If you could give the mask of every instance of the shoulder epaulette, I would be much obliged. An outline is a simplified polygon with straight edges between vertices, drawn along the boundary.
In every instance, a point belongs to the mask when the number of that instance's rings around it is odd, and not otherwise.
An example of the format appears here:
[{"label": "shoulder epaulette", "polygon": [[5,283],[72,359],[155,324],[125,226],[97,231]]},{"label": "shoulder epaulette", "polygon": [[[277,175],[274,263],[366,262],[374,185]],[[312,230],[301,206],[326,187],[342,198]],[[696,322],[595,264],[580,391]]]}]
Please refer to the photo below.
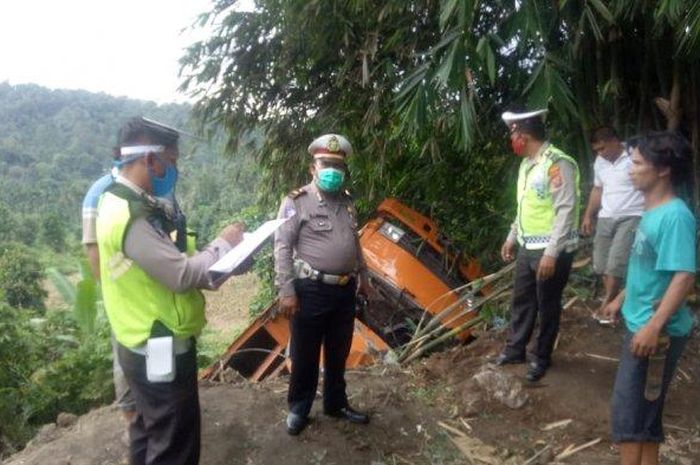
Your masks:
[{"label": "shoulder epaulette", "polygon": [[553,162],[557,161],[561,158],[559,152],[551,146],[545,150],[544,155],[547,158]]},{"label": "shoulder epaulette", "polygon": [[296,189],[290,192],[288,195],[291,199],[295,199],[302,196],[306,194],[307,192],[305,189],[301,188],[297,189]]}]

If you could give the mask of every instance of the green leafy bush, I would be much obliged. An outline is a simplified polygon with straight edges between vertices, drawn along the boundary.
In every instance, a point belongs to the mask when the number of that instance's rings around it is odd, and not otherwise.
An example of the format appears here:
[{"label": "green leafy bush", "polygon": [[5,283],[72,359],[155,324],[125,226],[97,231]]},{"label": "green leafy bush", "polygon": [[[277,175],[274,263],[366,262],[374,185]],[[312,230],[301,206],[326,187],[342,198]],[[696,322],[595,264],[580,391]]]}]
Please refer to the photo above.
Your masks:
[{"label": "green leafy bush", "polygon": [[41,285],[44,275],[42,267],[29,248],[19,243],[6,243],[0,247],[0,289],[4,296],[5,301],[12,307],[22,308],[45,309],[43,300],[46,296],[46,292]]},{"label": "green leafy bush", "polygon": [[[94,332],[81,332],[72,314],[64,311],[49,311],[42,315],[34,310],[16,309],[0,303],[0,457],[22,447],[40,425],[54,421],[59,412],[83,413],[96,406],[111,402],[113,398],[111,349],[109,327],[104,316],[97,318]],[[11,445],[9,450],[2,450],[2,443]]]}]

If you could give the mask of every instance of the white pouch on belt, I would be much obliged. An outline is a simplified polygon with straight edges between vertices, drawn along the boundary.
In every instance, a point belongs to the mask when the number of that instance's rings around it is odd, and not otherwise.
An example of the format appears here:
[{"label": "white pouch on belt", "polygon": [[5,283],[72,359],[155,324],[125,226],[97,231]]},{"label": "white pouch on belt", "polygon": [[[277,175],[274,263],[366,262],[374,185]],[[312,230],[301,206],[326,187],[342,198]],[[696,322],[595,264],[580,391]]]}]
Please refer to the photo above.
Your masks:
[{"label": "white pouch on belt", "polygon": [[176,372],[175,359],[175,355],[172,336],[166,336],[162,337],[153,337],[147,340],[146,355],[146,368],[147,380],[154,383],[165,382],[172,382],[175,378]]}]

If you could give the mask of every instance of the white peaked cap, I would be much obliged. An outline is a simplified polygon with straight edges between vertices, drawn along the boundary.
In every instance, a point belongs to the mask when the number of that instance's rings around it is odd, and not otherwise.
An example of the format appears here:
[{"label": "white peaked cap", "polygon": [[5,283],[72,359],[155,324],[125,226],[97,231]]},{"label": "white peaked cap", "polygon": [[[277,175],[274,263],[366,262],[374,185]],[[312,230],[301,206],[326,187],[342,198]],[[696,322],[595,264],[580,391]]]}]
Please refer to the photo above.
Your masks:
[{"label": "white peaked cap", "polygon": [[523,113],[516,113],[508,111],[504,112],[501,116],[503,121],[508,125],[518,121],[527,119],[546,114],[548,112],[547,108]]},{"label": "white peaked cap", "polygon": [[308,147],[308,153],[316,158],[324,157],[344,159],[352,154],[353,150],[349,141],[341,135],[335,134],[326,134],[315,139]]}]

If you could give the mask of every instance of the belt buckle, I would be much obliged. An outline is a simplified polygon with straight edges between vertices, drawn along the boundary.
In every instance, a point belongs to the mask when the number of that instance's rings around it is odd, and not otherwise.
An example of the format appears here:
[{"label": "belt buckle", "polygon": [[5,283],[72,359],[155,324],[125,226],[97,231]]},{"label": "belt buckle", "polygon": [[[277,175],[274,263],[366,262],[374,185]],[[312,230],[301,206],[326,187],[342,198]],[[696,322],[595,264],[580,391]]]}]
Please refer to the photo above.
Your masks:
[{"label": "belt buckle", "polygon": [[345,286],[350,280],[350,275],[342,275],[339,277],[338,284],[338,285]]}]

